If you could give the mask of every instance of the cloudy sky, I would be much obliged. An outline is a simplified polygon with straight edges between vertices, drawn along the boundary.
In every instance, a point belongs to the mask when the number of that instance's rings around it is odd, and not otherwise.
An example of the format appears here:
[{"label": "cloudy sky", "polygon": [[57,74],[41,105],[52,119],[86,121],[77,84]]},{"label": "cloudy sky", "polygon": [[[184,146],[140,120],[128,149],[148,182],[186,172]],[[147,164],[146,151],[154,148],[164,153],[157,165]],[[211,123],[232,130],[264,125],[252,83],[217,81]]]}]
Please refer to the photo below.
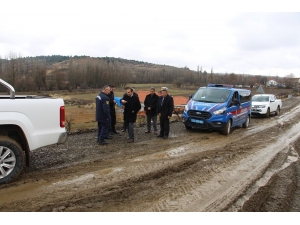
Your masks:
[{"label": "cloudy sky", "polygon": [[213,0],[207,1],[175,0],[171,1],[155,0],[148,1],[144,0],[97,0],[75,0],[71,1],[59,0],[44,1],[40,0],[11,0],[0,3],[0,58],[7,58],[12,53],[23,57],[45,55],[85,55],[93,57],[116,57],[179,67],[188,67],[193,70],[197,70],[198,65],[208,72],[231,73],[254,74],[278,76],[285,76],[291,74],[300,77],[300,12],[296,5],[296,1],[290,0],[280,1],[257,1]]}]

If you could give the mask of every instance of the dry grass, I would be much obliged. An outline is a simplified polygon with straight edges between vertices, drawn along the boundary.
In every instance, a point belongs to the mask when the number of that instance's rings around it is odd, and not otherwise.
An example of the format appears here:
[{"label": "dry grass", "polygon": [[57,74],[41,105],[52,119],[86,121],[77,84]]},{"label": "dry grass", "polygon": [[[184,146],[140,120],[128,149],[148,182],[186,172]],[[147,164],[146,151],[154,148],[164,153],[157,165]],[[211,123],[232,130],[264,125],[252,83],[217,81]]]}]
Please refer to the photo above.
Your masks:
[{"label": "dry grass", "polygon": [[95,109],[93,108],[85,108],[83,107],[66,105],[65,108],[66,120],[67,120],[71,118],[73,119],[71,126],[71,132],[80,129],[87,129],[96,128],[97,126],[97,124],[95,120]]},{"label": "dry grass", "polygon": [[[70,119],[72,119],[71,126],[71,132],[78,130],[96,129],[97,127],[97,123],[95,119],[95,112],[96,110],[92,103],[92,107],[91,108],[89,104],[88,107],[84,106],[69,105],[65,105],[65,107],[66,121]],[[116,106],[117,126],[121,128],[123,121],[123,114],[118,106],[117,108]]]}]

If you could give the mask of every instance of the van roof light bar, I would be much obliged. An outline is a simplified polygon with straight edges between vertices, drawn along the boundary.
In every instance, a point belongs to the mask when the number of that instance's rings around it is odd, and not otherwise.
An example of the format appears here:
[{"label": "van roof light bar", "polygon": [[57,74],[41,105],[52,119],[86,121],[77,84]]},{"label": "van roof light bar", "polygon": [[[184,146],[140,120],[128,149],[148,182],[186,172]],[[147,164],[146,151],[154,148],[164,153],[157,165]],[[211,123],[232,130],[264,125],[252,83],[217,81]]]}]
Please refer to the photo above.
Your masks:
[{"label": "van roof light bar", "polygon": [[232,88],[233,86],[234,85],[224,84],[209,84],[206,86],[211,87],[223,87]]}]

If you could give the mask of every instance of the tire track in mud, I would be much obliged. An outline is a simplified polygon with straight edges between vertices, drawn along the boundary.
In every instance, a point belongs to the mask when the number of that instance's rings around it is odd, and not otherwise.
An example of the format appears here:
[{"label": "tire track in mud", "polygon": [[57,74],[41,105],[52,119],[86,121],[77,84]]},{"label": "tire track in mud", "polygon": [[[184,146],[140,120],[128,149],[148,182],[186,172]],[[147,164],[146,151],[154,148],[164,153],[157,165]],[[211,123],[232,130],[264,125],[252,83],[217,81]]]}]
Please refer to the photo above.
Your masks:
[{"label": "tire track in mud", "polygon": [[[300,137],[286,149],[286,152],[280,152],[269,167],[267,171],[262,178],[252,185],[244,196],[244,204],[240,205],[239,200],[230,207],[227,211],[232,211],[232,208],[239,211],[254,212],[299,212],[300,208],[300,163],[299,159],[300,147]],[[263,182],[263,184],[259,183]]]},{"label": "tire track in mud", "polygon": [[[41,173],[41,177],[46,173],[49,179],[36,182],[34,192],[30,197],[17,198],[4,208],[0,205],[0,210],[11,211],[220,211],[228,209],[228,205],[233,204],[237,197],[242,196],[254,181],[258,180],[266,172],[269,163],[287,144],[295,140],[298,134],[294,132],[298,125],[293,121],[299,121],[298,110],[289,108],[289,112],[278,117],[272,117],[266,120],[261,120],[254,126],[250,126],[247,130],[238,128],[232,134],[227,137],[215,132],[208,133],[193,131],[182,135],[180,139],[175,137],[171,138],[166,142],[141,142],[137,144],[142,148],[153,149],[149,152],[141,152],[133,154],[133,150],[129,150],[126,154],[118,156],[117,152],[98,161],[94,161],[87,170],[86,163],[75,165],[71,168],[61,169],[59,174],[52,179],[50,175],[58,171],[47,171]],[[284,140],[276,141],[279,136],[288,135],[288,142]],[[268,146],[273,142],[277,142],[272,146]],[[19,188],[16,184],[14,192]],[[265,156],[265,161],[259,161]],[[236,209],[241,206],[235,205]],[[259,128],[261,125],[264,129]]]},{"label": "tire track in mud", "polygon": [[[128,190],[128,186],[120,184],[115,185],[116,189],[110,194],[101,196],[94,199],[85,200],[80,198],[75,205],[81,205],[82,201],[94,203],[93,207],[98,210],[117,211],[138,211],[135,206],[138,199],[133,196],[146,196],[144,186],[149,187],[160,187],[160,192],[164,192],[164,195],[153,196],[153,193],[158,193],[149,188],[150,192],[146,194],[151,196],[151,208],[146,206],[150,204],[144,199],[146,203],[139,203],[138,208],[142,211],[220,211],[224,208],[239,195],[255,180],[263,173],[270,160],[269,154],[273,152],[262,150],[257,152],[264,155],[258,154],[254,160],[253,153],[253,149],[245,144],[239,146],[239,144],[232,145],[228,144],[222,153],[222,148],[203,152],[203,155],[198,153],[193,156],[189,153],[190,157],[184,162],[174,162],[172,167],[170,164],[164,169],[159,168],[160,164],[157,160],[157,154],[152,155],[154,161],[150,162],[151,166],[144,164],[142,167],[138,164],[139,171],[145,175],[134,180],[127,179],[125,183],[135,186],[134,190]],[[282,140],[271,146],[266,149],[278,149],[282,144]],[[103,201],[105,199],[109,201],[99,207],[95,202]],[[146,184],[157,180],[165,185]],[[252,171],[245,170],[245,166],[250,160],[249,167]],[[253,144],[256,142],[249,137],[249,143]],[[152,168],[156,168],[156,171],[145,173]],[[232,168],[225,169],[229,161]],[[265,162],[261,162],[261,158],[269,159]],[[244,158],[245,154],[249,156],[251,160]],[[243,165],[239,170],[235,169],[241,164]],[[143,159],[140,158],[136,161],[143,162]],[[270,128],[262,132],[270,130],[274,130],[274,128]],[[210,161],[210,164],[200,163]],[[201,176],[196,172],[201,170]],[[127,200],[124,207],[124,198]],[[289,136],[294,136],[293,131]],[[280,128],[275,128],[277,129],[280,134]],[[152,157],[146,156],[147,160]],[[176,180],[173,183],[169,180]],[[152,204],[155,198],[156,203]],[[187,149],[187,145],[185,147],[181,149]],[[179,151],[182,155],[184,151]],[[216,162],[220,160],[220,165]],[[180,180],[180,184],[175,182]],[[176,192],[176,196],[171,194]],[[256,160],[257,165],[253,164]],[[218,195],[214,194],[219,191]],[[231,155],[230,150],[233,152]],[[225,161],[224,157],[227,157]]]},{"label": "tire track in mud", "polygon": [[[181,204],[177,199],[177,210],[179,205],[187,205],[186,209],[183,207],[178,210],[183,211],[219,211],[226,207],[226,205],[231,201],[227,199],[233,200],[244,190],[238,187],[245,187],[249,186],[252,182],[263,174],[270,160],[274,157],[273,149],[278,149],[288,143],[285,137],[273,145],[260,151],[261,154],[265,149],[269,149],[269,152],[265,152],[263,155],[259,154],[256,158],[258,164],[255,166],[252,161],[248,168],[254,167],[252,173],[248,171],[242,176],[243,170],[238,170],[240,171],[235,174],[239,174],[240,177],[246,177],[246,179],[240,179],[240,183],[237,183],[236,187],[231,186],[225,189],[227,193],[225,193],[222,198],[218,194],[216,198],[213,192],[217,192],[217,186],[219,186],[215,184],[221,183],[220,188],[223,189],[226,182],[230,184],[231,183],[238,182],[236,181],[228,182],[228,178],[232,176],[233,172],[237,169],[229,169],[228,173],[224,175],[221,175],[221,177],[225,177],[225,180],[220,179],[206,184],[206,188],[202,183],[198,191],[197,188],[193,187],[189,188],[194,191],[187,196],[185,192],[183,193],[184,197]],[[275,137],[274,130],[273,126],[277,126],[277,128],[274,129],[280,130],[282,129],[282,125],[278,126],[278,121],[274,121],[268,124],[269,129],[265,130],[261,130],[262,133],[269,132]],[[169,200],[165,200],[162,204],[161,202],[162,207],[158,206],[153,211],[159,211],[168,205],[174,205],[174,200],[170,200],[172,204],[167,203]],[[298,133],[294,131],[299,129],[299,125],[296,126],[290,134],[286,134],[293,137],[297,137]],[[295,115],[287,115],[285,119],[280,119],[281,122],[287,120],[287,123],[292,117],[296,116]],[[202,189],[208,190],[211,189],[213,190],[209,196],[207,192],[201,194]],[[207,199],[208,203],[203,205],[204,201],[202,196],[208,196]],[[269,160],[265,162],[261,162],[260,158],[264,157]],[[248,160],[247,158],[244,163],[238,162],[238,164],[246,164]],[[290,126],[294,125],[291,123],[289,124],[285,124],[285,126]],[[244,136],[249,136],[248,132],[245,132]],[[295,138],[292,138],[289,142],[295,141]],[[249,143],[255,144],[255,139]],[[273,153],[271,159],[270,158],[269,153]],[[192,178],[189,180],[197,180],[197,178]],[[253,155],[249,158],[253,161]],[[217,200],[208,200],[211,198],[215,199]],[[248,179],[250,182],[245,183]],[[251,141],[246,139],[245,139],[245,141]],[[260,169],[256,169],[260,166]],[[192,198],[189,200],[189,196]]]},{"label": "tire track in mud", "polygon": [[[48,199],[50,206],[42,207],[35,205],[29,206],[35,211],[52,211],[53,207],[56,208],[62,207],[61,204],[65,204],[66,200],[66,186],[69,192],[71,188],[76,190],[80,185],[80,196],[70,194],[66,202],[78,202],[74,205],[80,205],[88,199],[88,202],[101,201],[108,198],[110,202],[113,199],[118,200],[120,196],[120,193],[127,197],[133,190],[128,190],[128,187],[136,186],[134,190],[138,190],[136,183],[142,183],[142,187],[146,181],[158,180],[162,177],[168,177],[169,174],[177,173],[195,162],[199,161],[199,157],[192,160],[183,160],[176,156],[174,157],[174,149],[165,152],[164,155],[161,153],[156,153],[151,156],[145,156],[145,160],[143,163],[143,157],[139,157],[135,159],[130,159],[131,163],[126,162],[124,165],[119,165],[110,169],[97,170],[84,175],[67,180],[54,183],[43,188],[42,195],[55,196],[63,196],[62,198],[58,197]],[[167,162],[163,163],[156,161],[160,158],[164,158],[167,157],[176,159],[174,163]],[[37,197],[32,196],[32,201],[41,203],[43,196]],[[10,205],[12,209],[17,209],[23,202],[19,202]],[[97,196],[99,193],[98,189],[104,190],[99,199]]]}]

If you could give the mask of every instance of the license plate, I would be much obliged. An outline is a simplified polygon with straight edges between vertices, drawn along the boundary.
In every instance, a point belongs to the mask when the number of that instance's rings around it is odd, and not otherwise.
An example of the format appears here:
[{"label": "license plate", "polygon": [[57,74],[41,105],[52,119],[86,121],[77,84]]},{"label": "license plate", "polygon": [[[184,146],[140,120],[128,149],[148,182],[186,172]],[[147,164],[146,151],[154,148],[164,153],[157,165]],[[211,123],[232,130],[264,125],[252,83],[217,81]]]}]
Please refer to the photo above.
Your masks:
[{"label": "license plate", "polygon": [[203,124],[205,122],[203,120],[193,119],[191,119],[191,122]]}]

